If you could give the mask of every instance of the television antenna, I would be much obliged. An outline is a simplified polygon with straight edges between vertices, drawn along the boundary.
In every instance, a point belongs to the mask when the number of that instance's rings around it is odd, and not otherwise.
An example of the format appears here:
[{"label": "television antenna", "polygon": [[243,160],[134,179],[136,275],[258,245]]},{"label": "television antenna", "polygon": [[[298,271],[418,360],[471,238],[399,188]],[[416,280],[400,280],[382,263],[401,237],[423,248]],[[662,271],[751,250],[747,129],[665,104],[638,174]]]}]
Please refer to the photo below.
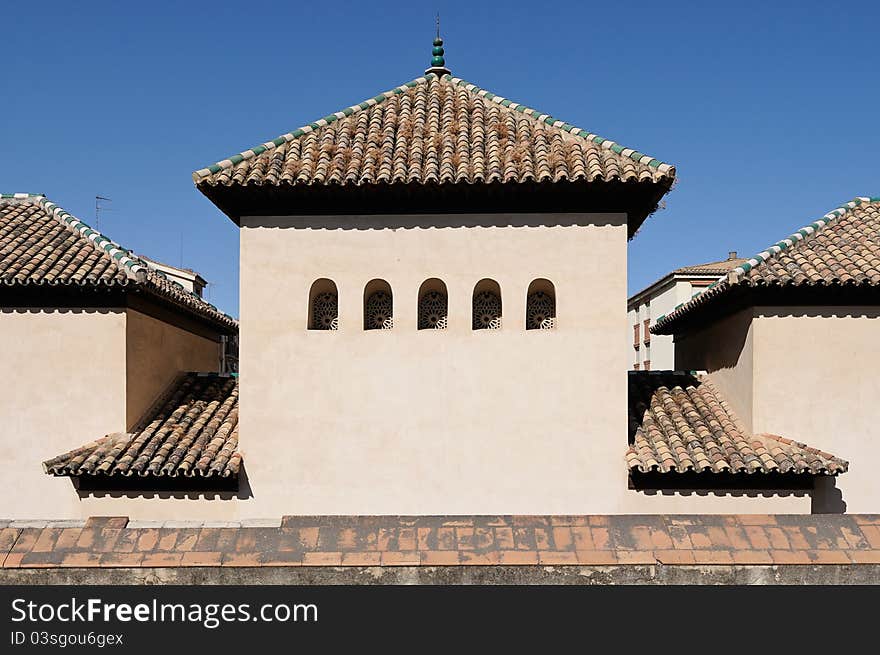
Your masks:
[{"label": "television antenna", "polygon": [[113,202],[111,198],[97,195],[95,197],[95,229],[99,230],[100,213],[102,212],[113,211],[103,203],[108,203]]}]

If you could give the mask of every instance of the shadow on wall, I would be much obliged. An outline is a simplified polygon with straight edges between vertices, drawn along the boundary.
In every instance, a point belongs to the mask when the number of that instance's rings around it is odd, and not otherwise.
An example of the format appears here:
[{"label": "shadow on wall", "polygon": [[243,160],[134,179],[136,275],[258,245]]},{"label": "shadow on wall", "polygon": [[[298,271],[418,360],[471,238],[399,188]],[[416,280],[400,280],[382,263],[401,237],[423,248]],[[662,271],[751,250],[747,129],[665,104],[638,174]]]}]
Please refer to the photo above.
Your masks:
[{"label": "shadow on wall", "polygon": [[795,489],[780,490],[772,489],[696,489],[638,489],[638,493],[648,496],[677,496],[688,497],[692,496],[705,497],[758,498],[766,498],[805,497],[812,494],[811,490]]},{"label": "shadow on wall", "polygon": [[626,215],[617,213],[584,214],[578,213],[531,213],[511,214],[458,214],[374,215],[324,216],[317,215],[276,217],[266,216],[252,216],[241,219],[242,227],[281,228],[287,229],[370,230],[393,229],[483,227],[522,227],[621,226],[627,225]]},{"label": "shadow on wall", "polygon": [[822,476],[815,479],[815,486],[812,494],[811,511],[812,514],[842,514],[846,512],[847,505],[843,498],[841,490],[836,486],[837,476]]},{"label": "shadow on wall", "polygon": [[862,306],[824,306],[820,307],[798,306],[785,307],[781,306],[768,307],[756,307],[756,317],[767,318],[783,317],[792,318],[880,318],[880,307]]},{"label": "shadow on wall", "polygon": [[751,311],[742,311],[728,317],[722,322],[710,323],[705,329],[697,329],[684,335],[675,337],[675,370],[704,370],[710,373],[715,371],[736,367],[745,345],[752,319]]},{"label": "shadow on wall", "polygon": [[201,500],[247,500],[253,498],[248,476],[243,464],[238,477],[237,489],[233,481],[222,480],[217,481],[210,478],[170,477],[158,479],[117,476],[94,480],[71,478],[79,498],[130,498]]}]

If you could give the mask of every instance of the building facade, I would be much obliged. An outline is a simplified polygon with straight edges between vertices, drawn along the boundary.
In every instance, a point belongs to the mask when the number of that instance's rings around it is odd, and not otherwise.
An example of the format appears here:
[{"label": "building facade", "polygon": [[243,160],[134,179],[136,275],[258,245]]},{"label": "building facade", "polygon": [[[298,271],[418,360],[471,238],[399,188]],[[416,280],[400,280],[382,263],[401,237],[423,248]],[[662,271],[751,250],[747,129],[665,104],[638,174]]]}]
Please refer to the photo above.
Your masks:
[{"label": "building facade", "polygon": [[880,454],[874,399],[880,394],[876,372],[880,352],[875,343],[880,324],[880,198],[858,198],[819,219],[731,271],[724,280],[658,321],[655,331],[675,336],[677,368],[705,370],[743,421],[745,428],[756,433],[782,434],[797,441],[818,441],[854,462],[851,473],[823,481],[829,485],[821,510],[857,512],[876,511],[880,503],[880,493],[871,464]]},{"label": "building facade", "polygon": [[109,434],[43,462],[47,474],[73,479],[86,512],[144,519],[255,519],[285,515],[468,515],[632,513],[810,512],[827,479],[848,472],[846,460],[783,437],[752,433],[713,381],[700,375],[627,370],[631,362],[620,348],[608,348],[626,328],[626,243],[673,185],[674,167],[453,77],[444,66],[442,43],[437,40],[432,67],[422,77],[193,173],[196,187],[240,227],[241,317],[239,380],[215,374],[179,377],[127,432]]},{"label": "building facade", "polygon": [[729,270],[745,262],[745,259],[738,258],[736,252],[730,252],[726,260],[678,268],[629,298],[627,304],[627,316],[630,329],[627,335],[632,370],[671,370],[675,368],[674,347],[673,338],[669,335],[652,334],[651,329],[656,323],[657,317],[666,315],[701,292]]},{"label": "building facade", "polygon": [[67,479],[47,480],[36,460],[42,460],[101,435],[129,430],[182,370],[218,370],[220,335],[236,333],[236,322],[179,288],[104,235],[92,229],[41,195],[7,194],[0,197],[0,340],[4,345],[4,363],[15,376],[0,399],[0,416],[4,417],[5,430],[0,445],[9,484],[22,491],[15,504],[7,504],[4,513],[12,517],[57,516],[82,516],[82,501]]}]

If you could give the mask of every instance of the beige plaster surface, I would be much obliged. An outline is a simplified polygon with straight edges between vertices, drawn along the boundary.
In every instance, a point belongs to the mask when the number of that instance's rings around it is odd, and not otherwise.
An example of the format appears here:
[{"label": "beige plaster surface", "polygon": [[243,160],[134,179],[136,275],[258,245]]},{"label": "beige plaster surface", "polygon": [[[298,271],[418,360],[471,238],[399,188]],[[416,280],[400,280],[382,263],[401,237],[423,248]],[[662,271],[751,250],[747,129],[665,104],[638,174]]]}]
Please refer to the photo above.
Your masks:
[{"label": "beige plaster surface", "polygon": [[219,368],[219,345],[217,341],[191,332],[132,309],[128,309],[126,327],[126,354],[127,368],[126,385],[127,407],[126,418],[128,429],[134,426],[179,373],[186,371],[215,372]]},{"label": "beige plaster surface", "polygon": [[877,474],[877,464],[880,460],[880,374],[880,307],[787,307],[769,307],[756,309],[755,330],[754,378],[755,382],[753,420],[755,431],[773,433],[804,442],[850,461],[850,470],[836,480],[848,513],[880,513],[880,478]]},{"label": "beige plaster surface", "polygon": [[3,431],[0,441],[0,455],[7,492],[0,499],[0,518],[70,518],[79,516],[79,501],[68,479],[46,476],[41,462],[110,432],[125,430],[126,419],[125,390],[125,313],[121,310],[4,309],[0,310],[0,340],[7,380],[0,402]]},{"label": "beige plaster surface", "polygon": [[675,335],[675,369],[705,371],[738,417],[743,429],[752,432],[754,362],[753,308],[747,308],[730,316],[704,326],[685,335]]},{"label": "beige plaster surface", "polygon": [[880,394],[880,346],[876,343],[880,332],[880,307],[761,307],[748,309],[689,334],[676,336],[676,360],[678,368],[706,370],[750,432],[776,434],[819,448],[850,461],[850,471],[836,478],[834,488],[825,487],[816,504],[828,510],[856,513],[880,513],[880,487],[874,466],[880,459],[880,412],[875,405]]},{"label": "beige plaster surface", "polygon": [[[626,373],[630,359],[615,345],[626,328],[626,230],[622,215],[565,217],[436,217],[437,227],[414,228],[405,219],[376,217],[243,218],[241,234],[241,444],[255,497],[243,511],[255,517],[285,514],[428,514],[517,513],[809,511],[809,497],[746,498],[740,495],[651,495],[628,490],[623,455],[626,445]],[[524,330],[526,289],[534,278],[546,278],[556,286],[557,328],[549,331]],[[444,331],[416,330],[419,285],[431,277],[445,282],[449,297],[449,328]],[[307,331],[309,288],[319,278],[330,278],[339,289],[339,331]],[[362,330],[363,286],[375,278],[389,282],[394,295],[394,330]],[[503,328],[496,331],[470,329],[473,286],[484,277],[496,281],[502,290]]]}]

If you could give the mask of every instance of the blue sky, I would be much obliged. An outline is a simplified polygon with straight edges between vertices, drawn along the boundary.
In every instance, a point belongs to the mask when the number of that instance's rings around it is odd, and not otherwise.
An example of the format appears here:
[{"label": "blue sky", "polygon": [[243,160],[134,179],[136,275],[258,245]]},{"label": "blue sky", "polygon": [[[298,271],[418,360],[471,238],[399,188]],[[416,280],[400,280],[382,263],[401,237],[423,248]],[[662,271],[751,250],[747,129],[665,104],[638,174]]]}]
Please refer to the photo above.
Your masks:
[{"label": "blue sky", "polygon": [[0,192],[41,192],[86,222],[94,223],[94,195],[111,196],[113,211],[102,215],[100,229],[125,246],[159,259],[197,269],[212,283],[208,298],[227,312],[238,314],[238,229],[193,187],[190,172],[418,76],[429,63],[434,12],[440,10],[449,66],[457,76],[677,166],[679,179],[663,210],[651,217],[629,246],[629,290],[636,291],[674,267],[721,258],[731,249],[751,255],[857,195],[880,195],[880,55],[876,40],[880,4],[854,1],[838,7],[826,2],[648,3],[523,2],[215,3],[39,2],[5,2],[0,57],[4,92],[0,97]]}]

